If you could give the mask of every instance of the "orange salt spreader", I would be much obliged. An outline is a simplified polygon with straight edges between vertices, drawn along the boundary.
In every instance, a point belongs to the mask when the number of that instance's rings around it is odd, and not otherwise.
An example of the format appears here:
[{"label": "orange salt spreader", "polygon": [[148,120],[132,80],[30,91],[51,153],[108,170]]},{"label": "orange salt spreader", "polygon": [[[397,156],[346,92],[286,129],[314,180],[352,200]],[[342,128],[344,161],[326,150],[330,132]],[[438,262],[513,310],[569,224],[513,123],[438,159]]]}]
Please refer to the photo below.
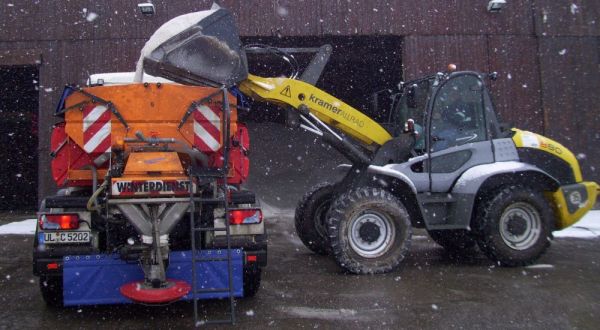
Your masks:
[{"label": "orange salt spreader", "polygon": [[[175,18],[158,29],[143,48],[135,79],[116,81],[110,77],[84,88],[67,86],[55,114],[62,120],[54,126],[51,137],[52,175],[60,190],[57,195],[47,197],[40,210],[34,252],[34,273],[40,277],[42,294],[47,303],[55,305],[77,305],[134,302],[153,304],[170,302],[178,299],[229,298],[254,295],[260,284],[260,271],[266,264],[266,237],[262,215],[254,194],[242,187],[249,174],[249,136],[246,126],[238,122],[235,84],[247,77],[245,56],[230,13],[223,9],[215,8]],[[211,48],[201,58],[190,56],[181,64],[177,51],[195,55],[194,49],[211,44]],[[142,75],[147,70],[159,71],[163,78],[157,81]],[[214,34],[229,31],[229,38],[215,44]]]}]

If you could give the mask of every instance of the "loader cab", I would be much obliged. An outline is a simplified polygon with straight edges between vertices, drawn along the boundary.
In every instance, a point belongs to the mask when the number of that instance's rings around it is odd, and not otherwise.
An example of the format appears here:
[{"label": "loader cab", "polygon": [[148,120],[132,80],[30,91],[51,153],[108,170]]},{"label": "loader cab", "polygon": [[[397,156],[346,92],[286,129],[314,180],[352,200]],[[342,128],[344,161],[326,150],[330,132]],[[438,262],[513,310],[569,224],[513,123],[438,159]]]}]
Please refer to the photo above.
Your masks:
[{"label": "loader cab", "polygon": [[427,103],[424,121],[424,137],[425,149],[428,156],[424,164],[423,171],[429,175],[429,191],[444,193],[450,191],[457,177],[461,175],[467,169],[480,164],[491,163],[495,160],[491,141],[499,136],[499,127],[487,89],[482,75],[474,72],[457,72],[449,74],[437,74],[432,83]]}]

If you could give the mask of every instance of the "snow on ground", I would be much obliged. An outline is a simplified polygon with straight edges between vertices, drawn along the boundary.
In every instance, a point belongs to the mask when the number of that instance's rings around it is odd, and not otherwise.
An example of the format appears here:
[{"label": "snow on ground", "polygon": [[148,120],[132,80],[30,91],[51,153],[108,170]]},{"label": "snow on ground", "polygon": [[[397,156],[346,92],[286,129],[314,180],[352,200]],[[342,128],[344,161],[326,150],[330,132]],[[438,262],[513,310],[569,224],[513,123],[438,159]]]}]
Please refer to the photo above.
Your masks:
[{"label": "snow on ground", "polygon": [[5,225],[0,226],[0,234],[23,234],[27,235],[29,234],[33,235],[35,233],[36,225],[36,219],[29,219],[21,221],[9,223]]},{"label": "snow on ground", "polygon": [[295,213],[295,209],[285,209],[270,205],[263,200],[261,199],[259,202],[264,217],[266,218],[287,217],[291,217],[293,218]]},{"label": "snow on ground", "polygon": [[[557,238],[571,237],[576,238],[593,238],[600,237],[600,210],[592,210],[583,218],[572,226],[560,231],[556,231],[552,234]],[[31,235],[35,233],[36,219],[28,219],[23,221],[9,223],[5,225],[0,226],[0,234],[18,234]],[[289,210],[279,209],[263,202],[262,204],[264,217],[273,217],[289,215],[293,216],[293,210]],[[415,238],[419,239],[422,237],[417,237]]]},{"label": "snow on ground", "polygon": [[361,319],[356,310],[350,309],[335,309],[315,308],[309,307],[287,306],[280,306],[279,310],[287,314],[295,317],[315,319],[330,320],[357,320]]},{"label": "snow on ground", "polygon": [[525,266],[525,268],[530,269],[550,269],[554,268],[554,265],[548,264],[532,264],[534,265]]},{"label": "snow on ground", "polygon": [[592,210],[585,216],[580,220],[573,225],[563,230],[554,232],[554,237],[564,237],[587,238],[594,238],[600,236],[600,210]]}]

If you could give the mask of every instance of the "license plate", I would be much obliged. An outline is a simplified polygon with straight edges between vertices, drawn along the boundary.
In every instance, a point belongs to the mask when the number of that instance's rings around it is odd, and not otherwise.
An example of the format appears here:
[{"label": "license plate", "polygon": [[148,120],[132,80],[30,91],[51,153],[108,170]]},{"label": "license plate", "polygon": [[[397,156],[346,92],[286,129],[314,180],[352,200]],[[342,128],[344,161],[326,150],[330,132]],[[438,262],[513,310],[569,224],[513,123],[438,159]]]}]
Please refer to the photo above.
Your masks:
[{"label": "license plate", "polygon": [[90,231],[66,231],[64,232],[47,232],[43,233],[44,244],[48,244],[81,243],[86,243],[90,242]]}]

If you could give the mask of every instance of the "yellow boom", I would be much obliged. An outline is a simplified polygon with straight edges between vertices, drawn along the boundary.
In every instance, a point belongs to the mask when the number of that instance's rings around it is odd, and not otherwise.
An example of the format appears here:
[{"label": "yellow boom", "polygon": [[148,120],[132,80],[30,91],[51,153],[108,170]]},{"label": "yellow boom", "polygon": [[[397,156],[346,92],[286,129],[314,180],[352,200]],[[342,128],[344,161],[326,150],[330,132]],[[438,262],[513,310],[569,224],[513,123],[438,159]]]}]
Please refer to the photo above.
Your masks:
[{"label": "yellow boom", "polygon": [[266,78],[249,74],[247,80],[241,82],[239,87],[241,91],[257,100],[273,103],[283,106],[290,106],[298,110],[303,104],[318,118],[327,124],[337,128],[343,132],[368,146],[375,145],[379,146],[392,139],[391,135],[379,124],[361,112],[331,95],[310,84],[299,80],[287,78]]}]

